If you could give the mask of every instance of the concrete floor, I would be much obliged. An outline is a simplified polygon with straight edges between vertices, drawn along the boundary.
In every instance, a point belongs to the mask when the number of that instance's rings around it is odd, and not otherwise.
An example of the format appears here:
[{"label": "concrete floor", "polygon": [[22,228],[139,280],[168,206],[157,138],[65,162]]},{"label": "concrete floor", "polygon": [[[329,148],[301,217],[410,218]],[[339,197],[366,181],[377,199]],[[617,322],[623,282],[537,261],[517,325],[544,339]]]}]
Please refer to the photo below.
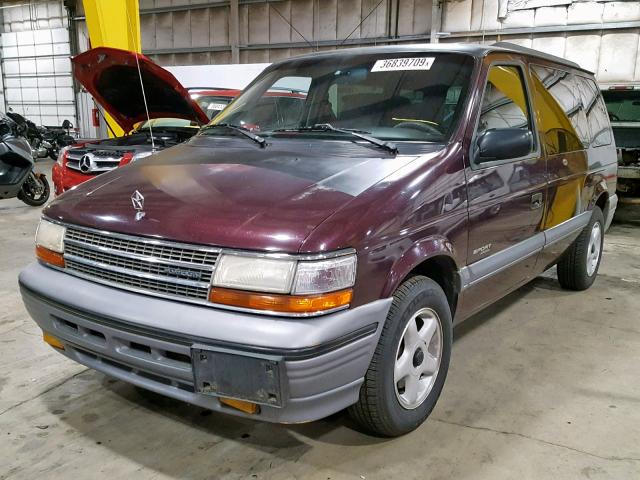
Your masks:
[{"label": "concrete floor", "polygon": [[604,259],[594,288],[582,294],[559,290],[553,270],[462,325],[457,331],[449,375],[444,392],[430,419],[418,430],[400,439],[382,440],[358,433],[343,413],[309,425],[281,426],[236,419],[147,393],[71,362],[41,342],[40,332],[24,310],[15,280],[20,269],[33,259],[32,238],[40,211],[13,200],[0,200],[0,295],[3,300],[0,318],[0,478],[150,478],[365,479],[411,478],[428,479],[640,479],[640,225],[614,225],[606,238]]}]

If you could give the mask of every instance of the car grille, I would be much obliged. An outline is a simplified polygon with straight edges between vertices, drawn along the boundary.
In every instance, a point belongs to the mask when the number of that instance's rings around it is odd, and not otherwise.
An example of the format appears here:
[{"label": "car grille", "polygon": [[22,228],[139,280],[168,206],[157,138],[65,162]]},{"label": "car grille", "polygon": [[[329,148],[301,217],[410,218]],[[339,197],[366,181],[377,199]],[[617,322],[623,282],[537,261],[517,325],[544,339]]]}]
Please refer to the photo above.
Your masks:
[{"label": "car grille", "polygon": [[[79,171],[86,174],[96,174],[111,170],[118,167],[123,156],[128,151],[120,150],[98,150],[76,149],[71,149],[67,151],[66,160],[66,166],[71,169]],[[88,155],[88,159],[83,166],[81,160],[84,155]]]},{"label": "car grille", "polygon": [[177,243],[74,227],[67,227],[65,238],[65,269],[71,273],[105,284],[131,290],[146,292],[156,295],[180,298],[195,301],[207,301],[210,282],[220,250],[210,247]]}]

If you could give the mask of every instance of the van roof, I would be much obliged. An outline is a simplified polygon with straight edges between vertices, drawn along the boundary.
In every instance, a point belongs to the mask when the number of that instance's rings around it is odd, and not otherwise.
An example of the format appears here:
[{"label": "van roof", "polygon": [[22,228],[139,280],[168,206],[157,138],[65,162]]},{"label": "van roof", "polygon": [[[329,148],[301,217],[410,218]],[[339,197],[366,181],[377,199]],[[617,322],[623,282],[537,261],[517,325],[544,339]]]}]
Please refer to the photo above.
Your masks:
[{"label": "van roof", "polygon": [[504,52],[515,53],[543,59],[592,74],[576,63],[563,58],[508,42],[497,42],[490,45],[470,44],[466,43],[410,44],[364,47],[318,52],[298,56],[272,64],[286,63],[290,60],[313,59],[335,56],[386,53],[395,54],[403,52],[411,53],[422,52],[441,52],[464,53],[476,57],[483,57],[492,52]]}]

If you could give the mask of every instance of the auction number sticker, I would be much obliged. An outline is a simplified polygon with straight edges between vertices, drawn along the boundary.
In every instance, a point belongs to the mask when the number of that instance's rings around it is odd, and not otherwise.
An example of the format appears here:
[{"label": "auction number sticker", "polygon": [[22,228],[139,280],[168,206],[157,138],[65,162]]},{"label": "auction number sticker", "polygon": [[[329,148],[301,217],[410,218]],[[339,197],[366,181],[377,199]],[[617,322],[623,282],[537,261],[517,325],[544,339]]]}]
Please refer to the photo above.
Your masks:
[{"label": "auction number sticker", "polygon": [[420,70],[429,70],[434,63],[435,57],[413,57],[411,58],[405,58],[383,59],[376,61],[370,72],[397,71]]}]

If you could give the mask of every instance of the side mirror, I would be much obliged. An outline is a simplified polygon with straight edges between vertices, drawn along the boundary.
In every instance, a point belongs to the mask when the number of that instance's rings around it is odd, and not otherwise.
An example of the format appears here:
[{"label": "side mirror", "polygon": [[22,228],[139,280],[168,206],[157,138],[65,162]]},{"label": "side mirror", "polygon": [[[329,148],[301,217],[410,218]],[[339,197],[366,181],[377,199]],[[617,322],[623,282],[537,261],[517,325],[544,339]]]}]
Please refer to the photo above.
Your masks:
[{"label": "side mirror", "polygon": [[518,128],[501,128],[497,129],[491,129],[484,132],[477,138],[477,146],[475,159],[477,163],[481,163],[499,160],[518,158],[526,155],[531,152],[533,145],[533,137],[531,131]]},{"label": "side mirror", "polygon": [[73,128],[73,124],[67,119],[65,119],[62,124],[62,128],[67,130]]}]

